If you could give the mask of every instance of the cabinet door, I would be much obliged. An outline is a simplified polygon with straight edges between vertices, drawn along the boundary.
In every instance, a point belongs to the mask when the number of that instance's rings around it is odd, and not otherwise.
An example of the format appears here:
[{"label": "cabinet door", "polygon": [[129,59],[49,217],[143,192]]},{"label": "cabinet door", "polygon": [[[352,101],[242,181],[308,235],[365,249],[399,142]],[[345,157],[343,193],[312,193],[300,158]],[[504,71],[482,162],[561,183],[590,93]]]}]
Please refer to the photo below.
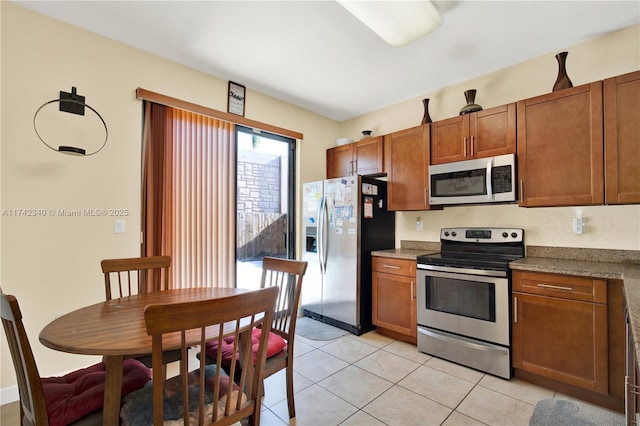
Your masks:
[{"label": "cabinet door", "polygon": [[326,150],[326,169],[327,179],[341,177],[350,175],[354,173],[353,154],[353,143],[332,148]]},{"label": "cabinet door", "polygon": [[517,143],[518,171],[520,182],[520,206],[567,206],[604,204],[603,161],[603,147],[602,82],[588,84],[517,102]]},{"label": "cabinet door", "polygon": [[417,325],[415,301],[415,277],[376,272],[373,272],[373,284],[372,295],[373,303],[372,316],[373,324],[386,329],[414,337],[417,335]]},{"label": "cabinet door", "polygon": [[429,146],[429,125],[424,125],[393,133],[385,136],[385,144],[387,164],[388,184],[388,210],[424,210],[429,209],[427,188],[428,182]]},{"label": "cabinet door", "polygon": [[606,200],[607,204],[623,204],[640,203],[640,71],[608,79],[604,81],[604,120]]},{"label": "cabinet door", "polygon": [[354,144],[354,168],[358,175],[370,175],[383,173],[383,140],[382,136],[378,136],[362,140]]},{"label": "cabinet door", "polygon": [[623,284],[622,280],[609,280],[607,285],[608,299],[608,332],[609,364],[609,394],[620,401],[624,400],[625,392],[625,333],[626,329],[625,324],[625,303],[623,293]]},{"label": "cabinet door", "polygon": [[469,118],[470,114],[460,116],[438,121],[431,124],[431,164],[438,164],[464,160],[469,158],[468,140],[469,134]]},{"label": "cabinet door", "polygon": [[607,328],[607,305],[514,292],[513,297],[513,367],[599,393],[608,393],[608,351]]},{"label": "cabinet door", "polygon": [[516,103],[505,105],[469,114],[470,124],[469,134],[470,133],[469,147],[470,158],[482,158],[514,153],[516,152]]}]

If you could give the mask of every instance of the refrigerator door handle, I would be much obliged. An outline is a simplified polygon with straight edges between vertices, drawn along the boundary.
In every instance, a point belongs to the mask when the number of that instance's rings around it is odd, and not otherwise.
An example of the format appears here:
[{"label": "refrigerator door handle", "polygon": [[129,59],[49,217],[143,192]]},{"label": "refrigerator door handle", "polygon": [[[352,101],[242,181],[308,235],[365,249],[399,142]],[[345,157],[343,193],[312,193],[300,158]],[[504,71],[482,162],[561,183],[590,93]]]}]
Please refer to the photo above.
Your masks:
[{"label": "refrigerator door handle", "polygon": [[326,268],[326,258],[325,235],[325,230],[327,217],[326,210],[326,199],[324,196],[321,200],[319,209],[318,218],[318,257],[320,268],[321,274],[325,276]]}]

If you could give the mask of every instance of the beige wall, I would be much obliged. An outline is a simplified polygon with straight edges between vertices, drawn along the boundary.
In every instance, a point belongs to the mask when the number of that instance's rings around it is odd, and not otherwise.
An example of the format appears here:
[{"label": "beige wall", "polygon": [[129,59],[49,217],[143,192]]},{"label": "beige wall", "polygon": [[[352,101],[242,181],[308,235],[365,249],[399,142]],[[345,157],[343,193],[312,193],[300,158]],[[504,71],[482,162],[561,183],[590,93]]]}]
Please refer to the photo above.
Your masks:
[{"label": "beige wall", "polygon": [[[397,244],[402,240],[438,241],[440,228],[455,226],[510,226],[524,228],[526,244],[534,245],[640,250],[640,206],[612,206],[561,208],[520,208],[515,205],[496,206],[449,207],[439,211],[405,212],[397,214],[396,236]],[[340,127],[340,136],[359,139],[362,129],[373,129],[374,136],[420,125],[423,113],[422,98],[430,98],[429,107],[431,119],[436,120],[456,116],[465,102],[463,92],[469,89],[477,89],[476,103],[488,108],[551,92],[557,73],[556,51],[549,54],[418,97],[342,123]],[[568,46],[567,71],[575,86],[640,69],[640,26],[635,26],[574,46]],[[576,236],[572,231],[572,219],[575,215],[586,218],[586,233]],[[417,216],[423,219],[423,231],[417,231],[415,225]]]},{"label": "beige wall", "polygon": [[[53,375],[94,362],[98,358],[64,354],[43,347],[38,341],[38,332],[56,316],[104,298],[98,262],[104,257],[137,256],[140,230],[140,157],[141,103],[135,99],[135,88],[140,87],[225,111],[227,82],[128,47],[8,3],[0,2],[1,82],[0,209],[35,208],[52,209],[127,208],[126,234],[114,235],[114,217],[1,217],[0,281],[3,291],[18,296],[41,375]],[[358,138],[361,130],[369,128],[380,134],[418,125],[422,116],[422,97],[431,97],[431,118],[440,119],[456,115],[464,100],[462,93],[469,88],[478,88],[477,102],[486,108],[550,91],[557,71],[553,52],[546,56],[372,113],[341,124],[247,89],[246,117],[303,133],[305,140],[299,143],[298,183],[325,177],[325,151],[339,136]],[[529,244],[640,249],[638,206],[540,209],[521,209],[514,206],[482,206],[398,214],[398,239],[437,240],[439,227],[458,225],[504,225],[525,227]],[[109,126],[109,143],[98,155],[85,158],[63,156],[48,149],[36,138],[32,123],[35,110],[44,102],[57,97],[59,90],[69,91],[72,85],[87,98],[87,103],[99,111]],[[639,26],[569,49],[568,70],[575,85],[640,68],[638,41]],[[3,339],[0,376],[1,402],[15,399],[15,376]],[[580,212],[587,218],[587,233],[577,238],[570,233],[570,217]],[[413,231],[416,216],[422,216],[425,231]]]},{"label": "beige wall", "polygon": [[[1,24],[1,123],[1,209],[33,208],[44,209],[128,208],[125,234],[114,234],[114,217],[1,217],[0,284],[4,292],[17,295],[25,317],[25,322],[42,375],[52,375],[89,364],[99,358],[65,354],[43,347],[38,340],[38,332],[56,316],[104,299],[99,263],[102,258],[139,255],[140,215],[140,178],[141,102],[135,99],[135,88],[140,87],[216,109],[226,111],[227,82],[128,47],[6,2],[0,2]],[[104,118],[109,128],[109,138],[106,146],[99,154],[84,158],[61,155],[47,148],[38,140],[33,128],[33,113],[45,102],[58,97],[59,90],[70,91],[73,85]],[[326,148],[334,143],[338,127],[337,122],[252,91],[248,86],[246,113],[247,118],[303,133],[305,139],[298,144],[298,154],[302,164],[297,173],[299,181],[321,179],[325,173],[324,160]],[[2,401],[18,396],[10,387],[16,383],[6,343],[2,338],[1,375]]]}]

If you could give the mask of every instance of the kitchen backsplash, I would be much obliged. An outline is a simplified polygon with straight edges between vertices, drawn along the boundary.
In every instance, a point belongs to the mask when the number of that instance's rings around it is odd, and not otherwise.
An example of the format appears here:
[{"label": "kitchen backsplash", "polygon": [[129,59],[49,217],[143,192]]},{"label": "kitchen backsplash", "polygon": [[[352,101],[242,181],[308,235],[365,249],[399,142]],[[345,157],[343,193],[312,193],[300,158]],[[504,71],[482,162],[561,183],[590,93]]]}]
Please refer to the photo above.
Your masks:
[{"label": "kitchen backsplash", "polygon": [[427,251],[431,251],[435,252],[440,251],[440,242],[413,241],[411,240],[401,240],[400,248],[407,249],[423,250]]}]

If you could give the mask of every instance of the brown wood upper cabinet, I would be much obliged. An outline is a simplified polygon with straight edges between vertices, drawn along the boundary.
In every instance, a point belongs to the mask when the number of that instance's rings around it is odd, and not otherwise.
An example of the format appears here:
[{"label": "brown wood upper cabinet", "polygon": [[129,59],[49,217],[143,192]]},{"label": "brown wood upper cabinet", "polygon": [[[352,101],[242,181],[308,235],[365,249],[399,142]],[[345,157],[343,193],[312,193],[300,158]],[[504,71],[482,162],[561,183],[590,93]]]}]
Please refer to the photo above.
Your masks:
[{"label": "brown wood upper cabinet", "polygon": [[605,155],[605,191],[607,204],[625,204],[640,203],[640,70],[604,80],[604,133]]},{"label": "brown wood upper cabinet", "polygon": [[500,106],[431,123],[431,164],[438,164],[477,158],[481,158],[512,153],[516,153],[516,103]]},{"label": "brown wood upper cabinet", "polygon": [[356,142],[328,149],[326,152],[326,172],[327,178],[333,178],[351,175],[370,175],[381,174],[384,172],[383,151],[383,136],[378,136],[369,138]]},{"label": "brown wood upper cabinet", "polygon": [[603,160],[604,155],[603,138],[603,98],[602,81],[563,90],[517,102],[517,146],[519,189],[519,205],[528,207],[543,206],[562,206],[595,205],[604,203]]},{"label": "brown wood upper cabinet", "polygon": [[429,125],[423,125],[385,135],[384,139],[386,168],[388,179],[388,192],[387,197],[388,209],[401,211],[416,210],[429,210],[428,191],[429,141]]}]

